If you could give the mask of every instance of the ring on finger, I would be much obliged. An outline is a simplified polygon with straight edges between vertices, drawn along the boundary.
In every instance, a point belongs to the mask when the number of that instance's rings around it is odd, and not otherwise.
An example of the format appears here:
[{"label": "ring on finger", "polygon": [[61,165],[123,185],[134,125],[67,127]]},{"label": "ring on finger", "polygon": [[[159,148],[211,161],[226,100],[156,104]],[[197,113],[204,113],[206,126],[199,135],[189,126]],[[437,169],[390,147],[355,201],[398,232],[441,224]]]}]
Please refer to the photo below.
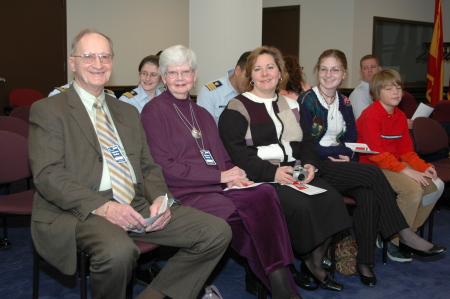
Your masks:
[{"label": "ring on finger", "polygon": [[131,228],[131,224],[129,222],[126,226],[127,229]]}]

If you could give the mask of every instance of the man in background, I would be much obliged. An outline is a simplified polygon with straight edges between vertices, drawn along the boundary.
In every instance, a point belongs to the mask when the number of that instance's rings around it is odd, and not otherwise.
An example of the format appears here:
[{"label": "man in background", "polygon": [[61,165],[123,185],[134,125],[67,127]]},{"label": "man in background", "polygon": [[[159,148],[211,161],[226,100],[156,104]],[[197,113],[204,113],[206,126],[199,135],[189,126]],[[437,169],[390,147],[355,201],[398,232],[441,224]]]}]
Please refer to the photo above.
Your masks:
[{"label": "man in background", "polygon": [[381,70],[378,59],[376,56],[369,54],[361,58],[360,63],[360,71],[361,81],[359,85],[354,89],[349,98],[352,105],[355,120],[358,119],[364,109],[365,109],[373,102],[369,93],[369,82],[373,75],[377,72]]},{"label": "man in background", "polygon": [[217,124],[220,116],[229,101],[236,96],[244,92],[245,76],[247,61],[247,59],[251,52],[249,51],[241,55],[234,69],[235,70],[229,70],[226,75],[219,79],[203,86],[198,95],[197,100],[197,104],[203,107],[210,112],[210,113],[214,118]]}]

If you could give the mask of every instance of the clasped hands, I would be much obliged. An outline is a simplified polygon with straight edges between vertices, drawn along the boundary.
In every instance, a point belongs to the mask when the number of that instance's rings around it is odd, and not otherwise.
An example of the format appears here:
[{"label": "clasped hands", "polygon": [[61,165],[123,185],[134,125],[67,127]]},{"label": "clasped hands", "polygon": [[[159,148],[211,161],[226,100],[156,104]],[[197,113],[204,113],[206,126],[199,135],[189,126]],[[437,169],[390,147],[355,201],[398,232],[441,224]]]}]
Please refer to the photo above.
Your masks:
[{"label": "clasped hands", "polygon": [[245,171],[236,166],[226,171],[221,172],[221,179],[220,183],[226,183],[228,188],[232,188],[234,186],[243,187],[245,183],[245,185],[250,185],[254,183],[253,181],[249,181],[245,172]]},{"label": "clasped hands", "polygon": [[[167,225],[171,218],[170,208],[168,206],[164,213],[154,222],[150,226],[146,227],[146,222],[144,218],[128,204],[121,204],[114,201],[106,203],[97,209],[96,208],[95,214],[102,216],[104,215],[107,220],[121,227],[123,230],[128,231],[136,229],[139,230],[144,226],[146,232],[150,232],[162,230]],[[161,196],[156,199],[150,207],[150,217],[156,216],[165,197]],[[107,212],[105,216],[105,211]]]},{"label": "clasped hands", "polygon": [[[295,171],[291,167],[287,166],[283,166],[278,168],[275,175],[275,182],[276,182],[282,185],[288,184],[292,184],[295,181],[292,175]],[[312,181],[315,175],[315,169],[316,169],[313,165],[309,164],[306,164],[302,167],[308,170],[308,174],[306,178],[302,181],[298,181],[301,182],[299,183],[306,184]]]}]

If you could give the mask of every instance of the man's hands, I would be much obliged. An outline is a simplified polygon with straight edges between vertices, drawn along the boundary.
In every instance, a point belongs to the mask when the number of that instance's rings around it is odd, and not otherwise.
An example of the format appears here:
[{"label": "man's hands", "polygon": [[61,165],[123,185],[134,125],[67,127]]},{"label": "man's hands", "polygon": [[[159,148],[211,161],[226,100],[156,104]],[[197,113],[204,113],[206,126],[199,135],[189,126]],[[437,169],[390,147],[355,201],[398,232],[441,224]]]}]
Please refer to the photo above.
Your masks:
[{"label": "man's hands", "polygon": [[[109,221],[121,227],[124,231],[128,231],[136,229],[139,230],[145,227],[145,232],[157,231],[162,230],[170,220],[171,216],[170,207],[167,207],[165,212],[153,223],[149,226],[147,228],[145,219],[129,205],[119,203],[114,201],[110,201],[95,210],[95,214],[105,218]],[[150,207],[150,217],[156,216],[165,197],[158,197]]]},{"label": "man's hands", "polygon": [[[158,219],[145,229],[146,232],[158,231],[164,229],[166,225],[167,225],[171,218],[171,213],[170,208],[171,207],[167,206],[165,211]],[[150,217],[156,216],[159,210],[164,199],[164,197],[160,195],[153,203],[150,207]]]},{"label": "man's hands", "polygon": [[129,205],[125,204],[121,204],[115,201],[111,201],[106,203],[100,207],[96,209],[95,214],[104,217],[111,222],[121,227],[124,231],[129,231],[133,229],[140,229],[146,225],[146,223],[142,216],[137,212]]}]

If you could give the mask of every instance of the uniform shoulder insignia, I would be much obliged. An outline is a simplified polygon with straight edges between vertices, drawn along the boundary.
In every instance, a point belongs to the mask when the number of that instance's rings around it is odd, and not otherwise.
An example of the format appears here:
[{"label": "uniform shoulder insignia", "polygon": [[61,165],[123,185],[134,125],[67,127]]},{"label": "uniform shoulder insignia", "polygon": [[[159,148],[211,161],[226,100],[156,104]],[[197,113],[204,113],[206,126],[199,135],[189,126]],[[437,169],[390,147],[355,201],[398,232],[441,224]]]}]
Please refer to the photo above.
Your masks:
[{"label": "uniform shoulder insignia", "polygon": [[115,94],[112,90],[106,89],[104,89],[104,92],[109,94],[115,96]]},{"label": "uniform shoulder insignia", "polygon": [[211,91],[223,85],[219,80],[218,81],[212,82],[205,85],[210,91]]},{"label": "uniform shoulder insignia", "polygon": [[131,98],[138,94],[136,91],[129,91],[131,92],[127,92],[122,95],[126,97],[128,98]]},{"label": "uniform shoulder insignia", "polygon": [[55,89],[59,90],[60,92],[64,92],[68,89],[67,88],[61,87],[55,87]]}]

